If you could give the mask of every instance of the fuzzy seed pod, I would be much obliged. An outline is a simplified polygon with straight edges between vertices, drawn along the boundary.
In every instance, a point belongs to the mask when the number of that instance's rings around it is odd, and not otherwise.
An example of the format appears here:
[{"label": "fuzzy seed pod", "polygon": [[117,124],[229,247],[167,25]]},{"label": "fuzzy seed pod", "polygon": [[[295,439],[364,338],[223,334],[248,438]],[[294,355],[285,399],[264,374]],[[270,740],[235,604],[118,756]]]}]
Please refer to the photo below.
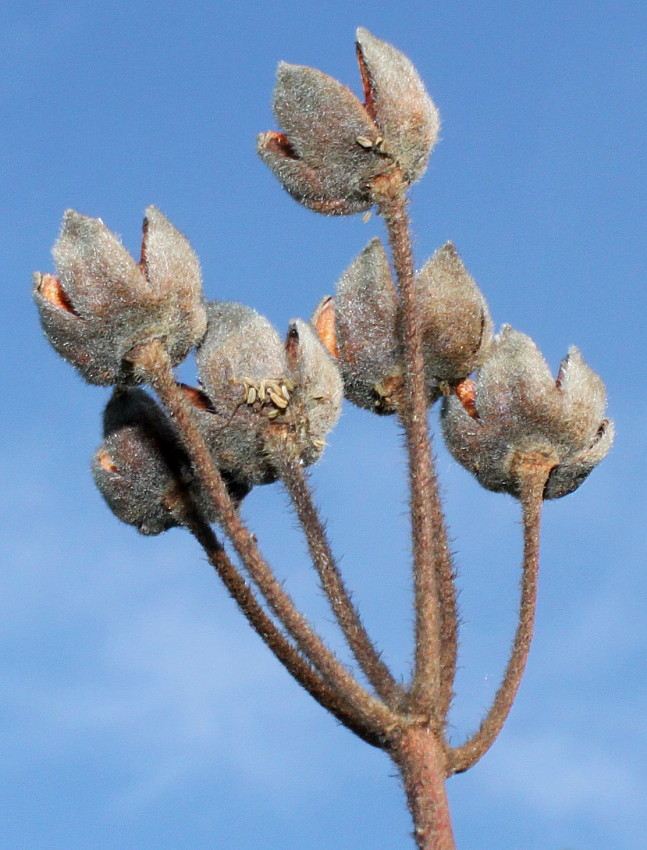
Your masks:
[{"label": "fuzzy seed pod", "polygon": [[[137,528],[144,535],[155,535],[173,527],[185,525],[190,512],[198,511],[209,522],[216,520],[215,512],[196,481],[189,458],[166,415],[149,395],[141,389],[115,390],[104,412],[104,441],[93,457],[92,469],[95,482],[111,510],[120,520]],[[239,503],[250,490],[226,478],[228,489],[235,502]]]},{"label": "fuzzy seed pod", "polygon": [[428,94],[414,66],[407,57],[391,45],[377,38],[361,26],[357,31],[356,45],[365,98],[365,107],[384,137],[382,148],[392,154],[404,175],[405,181],[410,184],[420,179],[426,168],[430,153],[437,141],[440,125],[438,110]]},{"label": "fuzzy seed pod", "polygon": [[343,398],[343,384],[338,368],[323,346],[312,325],[299,319],[290,322],[285,346],[288,372],[295,384],[295,403],[300,409],[295,418],[295,438],[290,437],[296,447],[296,452],[304,465],[311,465],[319,459],[326,445],[326,436],[338,422]]},{"label": "fuzzy seed pod", "polygon": [[185,455],[166,416],[150,396],[142,390],[134,389],[115,392],[104,413],[104,442],[94,455],[92,469],[96,485],[114,514],[123,521],[138,528],[143,535],[154,535],[183,523],[188,488],[189,466]]},{"label": "fuzzy seed pod", "polygon": [[249,485],[270,483],[278,478],[276,453],[289,453],[308,465],[318,459],[325,445],[325,436],[338,420],[342,397],[342,384],[337,368],[311,327],[300,320],[291,321],[285,345],[267,320],[250,308],[239,304],[214,302],[208,305],[208,329],[197,355],[200,378],[208,405],[194,403],[195,414],[205,433],[218,466],[235,480]]},{"label": "fuzzy seed pod", "polygon": [[416,298],[419,308],[419,319],[422,330],[426,378],[430,398],[438,397],[443,387],[455,385],[464,379],[480,365],[492,339],[492,323],[485,298],[467,271],[452,243],[448,242],[429,259],[415,278]]},{"label": "fuzzy seed pod", "polygon": [[[329,298],[324,299],[312,318],[329,351],[336,353],[343,378],[346,397],[356,405],[380,414],[394,414],[403,402],[403,355],[398,330],[399,300],[383,244],[377,238],[372,240],[341,277],[334,302]],[[428,404],[432,404],[448,388],[461,382],[480,364],[491,339],[492,325],[485,299],[463,265],[453,245],[447,242],[425,265],[414,280],[418,319],[422,334]],[[334,335],[330,330],[334,312]]]},{"label": "fuzzy seed pod", "polygon": [[486,489],[519,495],[519,482],[515,474],[516,462],[525,455],[540,454],[555,463],[544,489],[544,499],[558,498],[574,491],[610,450],[614,433],[613,423],[605,418],[606,394],[602,380],[586,364],[577,348],[572,347],[561,364],[557,380],[553,379],[547,364],[530,338],[506,325],[494,339],[475,383],[466,381],[457,394],[445,399],[442,416],[443,432],[448,447],[455,459],[471,472]]},{"label": "fuzzy seed pod", "polygon": [[181,363],[206,331],[206,320],[199,263],[188,242],[154,206],[146,210],[140,263],[135,263],[116,236],[108,230],[100,219],[88,218],[70,210],[66,212],[59,238],[53,250],[58,276],[35,273],[33,292],[45,334],[59,354],[75,366],[88,382],[101,385],[142,383],[147,377],[134,371],[127,357],[135,347],[155,339],[163,340],[173,365]]},{"label": "fuzzy seed pod", "polygon": [[345,395],[353,404],[380,414],[393,414],[401,401],[402,379],[402,353],[398,336],[398,300],[386,253],[380,239],[374,238],[343,274],[338,284],[335,299],[335,331]]},{"label": "fuzzy seed pod", "polygon": [[260,156],[295,200],[312,210],[331,215],[347,215],[368,210],[375,202],[372,185],[377,177],[397,171],[406,186],[421,178],[438,134],[439,124],[438,113],[411,62],[393,47],[360,28],[357,32],[357,50],[366,104],[361,103],[350,90],[332,78],[313,68],[283,63],[279,65],[273,103],[273,111],[283,131],[259,134],[257,148]]}]

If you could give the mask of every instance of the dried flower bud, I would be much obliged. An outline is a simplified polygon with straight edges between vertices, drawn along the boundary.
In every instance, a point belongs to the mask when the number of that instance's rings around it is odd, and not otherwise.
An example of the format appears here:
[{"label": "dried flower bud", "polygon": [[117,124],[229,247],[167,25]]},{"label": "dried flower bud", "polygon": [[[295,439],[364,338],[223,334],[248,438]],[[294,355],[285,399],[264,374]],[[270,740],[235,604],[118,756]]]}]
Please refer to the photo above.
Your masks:
[{"label": "dried flower bud", "polygon": [[272,108],[283,131],[259,134],[257,147],[260,156],[294,198],[309,209],[326,214],[345,215],[366,211],[374,204],[373,181],[381,175],[398,171],[401,181],[408,185],[421,177],[438,133],[438,114],[411,62],[393,47],[360,28],[357,32],[357,50],[366,101],[364,105],[341,83],[315,69],[283,63],[279,64]]},{"label": "dried flower bud", "polygon": [[199,263],[188,242],[155,207],[148,207],[144,221],[141,263],[135,263],[116,236],[108,230],[100,219],[88,218],[70,210],[66,212],[60,236],[53,250],[58,276],[35,274],[33,292],[45,334],[59,354],[73,364],[90,383],[105,385],[141,383],[147,377],[134,371],[127,355],[137,346],[155,339],[163,340],[174,366],[180,363],[205,333],[206,323]]},{"label": "dried flower bud", "polygon": [[[138,389],[121,389],[115,391],[104,412],[104,441],[93,457],[92,470],[96,485],[114,514],[125,523],[135,526],[144,535],[156,535],[172,527],[185,525],[189,514],[197,510],[206,521],[215,521],[215,512],[195,478],[190,460],[166,415],[145,391]],[[230,494],[237,504],[250,490],[226,478]]]},{"label": "dried flower bud", "polygon": [[608,452],[613,440],[613,423],[604,417],[606,395],[602,380],[586,365],[577,348],[571,348],[562,362],[557,380],[553,379],[546,363],[532,340],[507,325],[494,339],[474,386],[461,387],[460,395],[445,399],[442,417],[445,440],[455,459],[473,473],[486,489],[519,495],[519,482],[515,474],[515,467],[520,457],[531,454],[545,455],[554,465],[544,489],[544,498],[558,498],[574,491]]},{"label": "dried flower bud", "polygon": [[285,345],[267,320],[250,308],[239,304],[214,302],[208,305],[209,324],[205,337],[198,350],[198,366],[203,388],[211,403],[211,410],[194,404],[195,414],[203,429],[218,465],[235,480],[251,485],[270,483],[278,477],[274,451],[289,452],[306,464],[313,463],[323,451],[326,435],[338,419],[342,397],[342,384],[336,366],[310,326],[298,320],[291,322]]},{"label": "dried flower bud", "polygon": [[426,374],[429,394],[431,398],[438,395],[443,385],[455,385],[464,379],[479,366],[492,338],[492,323],[485,299],[474,281],[468,273],[452,243],[447,243],[427,261],[416,277],[416,299],[419,306],[419,319],[422,330]]}]

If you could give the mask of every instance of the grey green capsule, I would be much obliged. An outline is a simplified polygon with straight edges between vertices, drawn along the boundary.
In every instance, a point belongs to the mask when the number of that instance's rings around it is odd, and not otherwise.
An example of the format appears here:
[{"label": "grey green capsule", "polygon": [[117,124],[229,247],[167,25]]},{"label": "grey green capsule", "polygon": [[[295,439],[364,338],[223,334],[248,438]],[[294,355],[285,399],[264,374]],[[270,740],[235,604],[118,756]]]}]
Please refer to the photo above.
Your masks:
[{"label": "grey green capsule", "polygon": [[364,105],[346,86],[314,68],[283,63],[279,65],[272,106],[282,132],[269,131],[258,136],[257,149],[260,156],[294,199],[308,208],[324,214],[345,215],[366,211],[374,204],[373,183],[380,176],[397,170],[405,186],[415,182],[424,173],[429,155],[436,141],[439,127],[438,112],[411,62],[395,48],[361,28],[357,32],[357,51],[365,98]]},{"label": "grey green capsule", "polygon": [[89,218],[71,210],[66,212],[59,238],[53,250],[58,276],[35,273],[33,293],[45,334],[58,353],[75,367],[88,382],[103,385],[130,385],[144,382],[147,377],[133,368],[128,356],[136,347],[153,340],[162,340],[173,365],[181,363],[206,331],[206,320],[199,263],[186,238],[154,207],[148,207],[144,221],[141,261],[136,264],[115,235],[98,219]]},{"label": "grey green capsule", "polygon": [[538,453],[554,458],[554,465],[545,487],[544,497],[549,499],[562,497],[575,490],[609,451],[614,437],[614,424],[605,416],[606,394],[602,380],[585,362],[577,348],[572,347],[562,362],[556,381],[533,341],[527,336],[506,325],[495,338],[470,392],[460,398],[455,395],[445,399],[442,416],[443,432],[447,445],[455,459],[471,472],[486,489],[519,495],[520,488],[514,472],[517,458],[525,453]]},{"label": "grey green capsule", "polygon": [[343,395],[341,378],[336,365],[309,324],[298,320],[291,321],[285,343],[268,321],[251,308],[232,302],[213,302],[208,305],[208,330],[196,354],[203,391],[210,401],[209,410],[202,405],[195,406],[195,414],[205,434],[217,465],[235,480],[248,485],[265,484],[277,480],[281,459],[288,455],[307,465],[316,461],[322,453],[327,435],[339,417]]},{"label": "grey green capsule", "polygon": [[[336,353],[344,381],[345,395],[354,404],[380,414],[396,413],[405,402],[403,395],[404,356],[399,324],[399,297],[392,277],[386,252],[380,240],[374,238],[341,276],[334,301],[334,339],[327,343]],[[481,364],[492,338],[492,324],[485,299],[463,264],[454,246],[447,242],[424,266],[416,276],[414,284],[417,317],[422,337],[428,403],[432,404],[441,394],[462,381]],[[326,301],[328,314],[333,307]]]}]

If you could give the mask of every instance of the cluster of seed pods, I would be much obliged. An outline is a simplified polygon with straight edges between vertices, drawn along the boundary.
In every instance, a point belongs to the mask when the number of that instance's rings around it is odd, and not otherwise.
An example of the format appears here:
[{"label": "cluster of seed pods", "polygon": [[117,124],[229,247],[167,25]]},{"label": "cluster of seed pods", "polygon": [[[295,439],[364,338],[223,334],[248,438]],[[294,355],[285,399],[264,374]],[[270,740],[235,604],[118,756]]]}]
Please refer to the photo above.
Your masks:
[{"label": "cluster of seed pods", "polygon": [[55,349],[91,383],[116,387],[104,415],[104,441],[93,457],[92,468],[97,485],[116,516],[149,535],[186,523],[189,504],[208,520],[217,519],[195,478],[191,461],[168,416],[146,391],[135,386],[150,381],[137,356],[145,345],[160,344],[173,367],[185,359],[192,349],[196,350],[200,388],[179,384],[236,504],[255,486],[276,480],[278,453],[287,454],[308,466],[321,456],[327,435],[339,416],[343,392],[339,371],[309,322],[293,320],[283,341],[268,321],[250,308],[231,302],[204,302],[199,263],[186,238],[155,208],[146,210],[141,258],[137,264],[125,250],[117,237],[100,221],[67,211],[54,253],[58,275],[36,273],[33,290],[44,331]]},{"label": "cluster of seed pods", "polygon": [[[555,380],[531,339],[507,326],[495,337],[486,301],[464,266],[454,246],[448,242],[425,264],[415,278],[415,305],[424,352],[425,385],[428,405],[443,397],[442,430],[451,453],[488,489],[519,494],[519,483],[514,474],[518,454],[542,452],[553,466],[544,494],[553,499],[573,491],[607,453],[613,440],[613,425],[605,416],[606,394],[601,380],[586,364],[576,348],[570,349]],[[439,114],[411,62],[397,50],[361,28],[357,32],[357,52],[365,99],[362,105],[346,87],[321,72],[307,67],[280,64],[274,96],[274,112],[283,131],[260,134],[258,141],[260,155],[294,199],[312,210],[341,216],[378,206],[389,188],[405,189],[422,176],[438,136]],[[349,267],[338,283],[335,298],[326,297],[312,317],[321,337],[341,369],[346,397],[356,405],[379,414],[403,413],[404,353],[400,323],[401,303],[381,241],[374,238]]]},{"label": "cluster of seed pods", "polygon": [[[141,258],[137,263],[103,222],[68,210],[53,252],[58,274],[35,274],[33,292],[45,333],[55,349],[91,383],[116,387],[104,417],[104,442],[92,460],[95,481],[115,514],[149,535],[185,523],[187,492],[205,517],[215,517],[194,478],[192,464],[165,412],[138,385],[150,381],[137,353],[155,341],[173,367],[196,349],[200,387],[180,386],[235,503],[254,486],[275,481],[286,456],[308,466],[321,457],[327,435],[339,417],[342,397],[373,413],[403,415],[406,403],[400,296],[381,240],[374,238],[341,276],[335,296],[323,299],[310,322],[291,320],[285,341],[255,310],[237,303],[204,301],[199,261],[186,238],[153,206],[145,212]],[[430,258],[415,277],[414,294],[424,354],[425,393],[428,406],[442,398],[442,430],[451,453],[487,488],[518,494],[514,459],[521,453],[542,452],[553,467],[544,493],[550,499],[572,492],[607,452],[613,439],[613,425],[605,416],[605,386],[573,347],[554,380],[531,339],[507,326],[496,336],[485,299],[450,242]],[[273,105],[281,130],[259,135],[258,152],[294,199],[320,213],[343,215],[366,211],[379,202],[388,186],[405,189],[422,176],[439,131],[438,112],[411,62],[395,48],[360,28],[356,43],[365,103],[342,84],[314,68],[280,64]]]}]

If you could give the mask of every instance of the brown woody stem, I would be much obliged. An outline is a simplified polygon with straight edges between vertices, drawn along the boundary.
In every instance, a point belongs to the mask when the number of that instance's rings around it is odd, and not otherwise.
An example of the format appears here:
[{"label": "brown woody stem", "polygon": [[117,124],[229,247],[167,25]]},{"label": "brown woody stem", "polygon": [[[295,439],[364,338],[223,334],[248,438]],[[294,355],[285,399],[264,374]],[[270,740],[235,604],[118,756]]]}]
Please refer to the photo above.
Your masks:
[{"label": "brown woody stem", "polygon": [[548,475],[556,462],[542,455],[527,454],[518,456],[516,467],[520,483],[520,498],[523,512],[524,548],[519,615],[517,628],[510,656],[503,679],[491,707],[476,733],[465,744],[450,751],[448,773],[456,773],[467,770],[480,760],[497,738],[508,716],[520,685],[527,661],[533,635],[536,607],[539,561],[541,516],[544,489]]},{"label": "brown woody stem", "polygon": [[397,725],[397,717],[380,701],[367,692],[324,644],[295,606],[261,554],[254,537],[245,526],[234,505],[194,418],[185,395],[177,386],[168,355],[161,343],[155,340],[130,353],[130,357],[147,378],[169,413],[194,465],[199,479],[212,500],[221,524],[246,569],[273,612],[296,642],[304,656],[316,667],[327,682],[356,713],[357,721],[369,727],[378,738],[386,737],[392,728]]},{"label": "brown woody stem", "polygon": [[431,440],[427,420],[427,400],[422,337],[415,298],[413,257],[406,201],[402,189],[386,193],[378,205],[387,226],[401,303],[401,330],[403,347],[405,400],[401,414],[408,456],[411,503],[416,621],[415,669],[411,692],[411,709],[432,716],[439,729],[443,726],[452,698],[457,656],[457,611],[452,562],[433,462]]},{"label": "brown woody stem", "polygon": [[312,494],[303,468],[298,459],[291,459],[280,465],[280,475],[289,494],[301,526],[305,533],[312,561],[318,573],[321,585],[329,601],[331,607],[358,664],[378,694],[390,705],[396,709],[402,701],[404,691],[394,679],[369,636],[354,605],[337,566],[318,511],[313,501]]},{"label": "brown woody stem", "polygon": [[430,729],[418,726],[412,726],[404,730],[389,751],[401,774],[409,808],[413,819],[414,827],[414,836],[418,850],[455,850],[455,846],[445,785],[446,768],[445,763],[445,754],[439,741]]}]

